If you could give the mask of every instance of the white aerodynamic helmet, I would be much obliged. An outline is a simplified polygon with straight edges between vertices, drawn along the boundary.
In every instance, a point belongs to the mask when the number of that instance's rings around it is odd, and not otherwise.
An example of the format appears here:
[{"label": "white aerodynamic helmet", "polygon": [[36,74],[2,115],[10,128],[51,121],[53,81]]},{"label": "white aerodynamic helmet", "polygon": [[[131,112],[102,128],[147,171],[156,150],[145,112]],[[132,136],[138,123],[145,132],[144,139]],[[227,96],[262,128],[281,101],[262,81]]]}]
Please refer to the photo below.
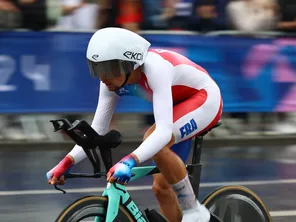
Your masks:
[{"label": "white aerodynamic helmet", "polygon": [[92,76],[96,78],[105,78],[110,79],[118,76],[130,74],[133,70],[143,64],[145,60],[148,50],[151,44],[141,36],[131,31],[121,28],[117,28],[111,27],[101,29],[94,33],[89,42],[87,50],[87,57],[90,70]]}]

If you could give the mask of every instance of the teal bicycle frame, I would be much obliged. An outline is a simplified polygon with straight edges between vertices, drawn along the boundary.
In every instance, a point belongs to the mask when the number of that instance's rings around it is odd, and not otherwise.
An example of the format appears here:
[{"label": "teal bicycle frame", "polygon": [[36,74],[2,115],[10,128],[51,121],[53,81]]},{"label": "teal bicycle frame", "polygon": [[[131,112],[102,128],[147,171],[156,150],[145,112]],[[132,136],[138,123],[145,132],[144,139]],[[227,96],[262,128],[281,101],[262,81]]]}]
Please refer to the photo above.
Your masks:
[{"label": "teal bicycle frame", "polygon": [[[107,185],[103,192],[102,196],[108,197],[108,206],[106,216],[106,222],[112,222],[117,216],[120,205],[124,206],[132,214],[136,222],[149,222],[144,213],[143,213],[132,199],[130,195],[126,189],[126,186],[116,183],[107,183]],[[131,178],[130,182],[148,175],[152,175],[160,172],[156,166],[146,166],[142,167],[134,167],[132,170],[133,177]],[[192,183],[199,185],[201,166],[200,164],[190,164],[185,166],[187,170]],[[197,196],[198,190],[195,189],[200,187],[195,185],[194,189]],[[96,217],[94,222],[100,222],[100,218]]]},{"label": "teal bicycle frame", "polygon": [[[126,187],[126,186],[116,183],[107,183],[107,185],[102,195],[102,196],[107,197],[108,197],[108,205],[106,217],[106,222],[110,222],[114,221],[118,214],[119,206],[121,205],[125,206],[127,210],[131,213],[136,221],[147,222],[148,222],[147,217],[146,219],[145,215],[131,198],[129,193],[127,192]],[[147,166],[143,167],[136,167],[131,170],[134,175],[131,179],[130,182],[139,178],[159,172],[155,166]],[[95,221],[96,222],[100,222],[100,218],[96,216]]]}]

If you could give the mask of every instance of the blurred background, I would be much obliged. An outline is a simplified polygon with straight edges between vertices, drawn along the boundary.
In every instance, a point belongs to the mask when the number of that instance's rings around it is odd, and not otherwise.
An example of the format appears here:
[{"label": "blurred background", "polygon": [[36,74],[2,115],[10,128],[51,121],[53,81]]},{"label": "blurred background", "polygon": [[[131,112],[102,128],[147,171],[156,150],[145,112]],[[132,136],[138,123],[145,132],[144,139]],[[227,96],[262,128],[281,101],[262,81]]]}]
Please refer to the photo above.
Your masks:
[{"label": "blurred background", "polygon": [[[0,0],[0,26],[1,30],[0,53],[0,115],[0,141],[22,142],[41,141],[65,141],[63,137],[52,132],[48,119],[64,117],[74,119],[86,119],[91,122],[96,107],[99,84],[90,78],[85,57],[87,42],[94,31],[100,28],[111,26],[123,27],[143,35],[156,47],[175,50],[187,56],[195,62],[207,69],[220,86],[224,97],[224,125],[208,136],[225,138],[238,137],[261,137],[288,136],[296,133],[296,104],[295,100],[296,92],[295,56],[296,6],[293,0],[168,0],[99,0]],[[112,128],[124,129],[125,139],[136,140],[141,139],[144,131],[154,122],[150,105],[134,98],[128,98],[120,103],[112,122]]]},{"label": "blurred background", "polygon": [[[3,164],[1,181],[9,180],[14,176],[25,177],[23,169],[31,169],[30,163],[41,169],[37,174],[31,173],[29,178],[38,178],[38,185],[33,189],[47,188],[44,175],[52,167],[74,146],[63,134],[53,132],[50,119],[67,118],[71,120],[82,119],[91,122],[96,108],[99,88],[98,82],[90,77],[85,56],[88,40],[97,29],[110,26],[124,27],[140,34],[152,43],[152,48],[158,48],[174,50],[186,56],[206,69],[221,88],[224,104],[223,125],[210,133],[205,138],[207,147],[214,147],[218,149],[205,151],[205,158],[222,158],[222,163],[217,159],[212,159],[207,162],[214,164],[217,170],[208,170],[204,181],[231,180],[271,179],[294,178],[296,151],[296,0],[291,0],[0,0],[0,142],[1,152],[0,159]],[[125,97],[120,100],[110,126],[123,132],[125,146],[133,147],[140,142],[146,129],[154,123],[151,104],[137,98]],[[279,187],[267,189],[257,189],[273,210],[284,210],[288,205],[279,207],[274,203],[283,196],[277,196]],[[1,190],[26,189],[35,183],[26,181],[11,185],[1,182]],[[10,171],[6,169],[4,162],[14,166]],[[291,187],[285,189],[284,195],[288,198]],[[33,215],[44,211],[32,208]],[[17,202],[12,200],[12,204],[26,203],[27,199]],[[41,221],[32,216],[29,221]],[[296,205],[292,204],[291,209],[296,209]],[[10,200],[1,198],[6,203]],[[238,166],[235,172],[234,163]],[[14,154],[6,153],[13,150]],[[51,207],[57,202],[51,202]],[[281,221],[288,221],[286,217]],[[34,148],[34,152],[28,151]],[[83,186],[81,182],[78,187]]]}]

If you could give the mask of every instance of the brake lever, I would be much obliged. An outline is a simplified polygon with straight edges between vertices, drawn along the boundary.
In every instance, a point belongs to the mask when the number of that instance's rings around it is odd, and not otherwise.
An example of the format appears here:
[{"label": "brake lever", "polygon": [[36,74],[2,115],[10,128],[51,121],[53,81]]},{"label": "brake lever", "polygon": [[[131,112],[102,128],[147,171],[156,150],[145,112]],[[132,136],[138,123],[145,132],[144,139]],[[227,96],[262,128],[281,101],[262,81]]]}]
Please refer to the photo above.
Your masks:
[{"label": "brake lever", "polygon": [[54,188],[59,191],[63,192],[63,194],[66,194],[66,191],[60,188],[56,185],[54,185]]}]

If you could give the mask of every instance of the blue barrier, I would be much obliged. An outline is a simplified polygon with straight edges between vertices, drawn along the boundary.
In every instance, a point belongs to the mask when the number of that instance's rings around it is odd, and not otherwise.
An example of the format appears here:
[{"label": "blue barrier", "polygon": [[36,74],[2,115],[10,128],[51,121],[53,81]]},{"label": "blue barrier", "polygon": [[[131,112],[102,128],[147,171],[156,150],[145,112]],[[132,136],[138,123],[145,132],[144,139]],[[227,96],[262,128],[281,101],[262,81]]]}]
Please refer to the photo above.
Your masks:
[{"label": "blue barrier", "polygon": [[[0,32],[0,113],[37,113],[70,112],[92,112],[96,109],[99,86],[98,81],[90,77],[85,57],[87,45],[92,33],[42,32]],[[142,34],[145,38],[151,42],[153,47],[175,50],[181,53],[205,68],[217,82],[221,89],[224,102],[224,112],[245,112],[296,111],[296,39],[278,38],[268,39],[228,36],[203,36],[180,34],[176,35],[160,34]],[[117,112],[152,112],[152,105],[138,98],[126,96],[122,97],[116,109]]]}]

